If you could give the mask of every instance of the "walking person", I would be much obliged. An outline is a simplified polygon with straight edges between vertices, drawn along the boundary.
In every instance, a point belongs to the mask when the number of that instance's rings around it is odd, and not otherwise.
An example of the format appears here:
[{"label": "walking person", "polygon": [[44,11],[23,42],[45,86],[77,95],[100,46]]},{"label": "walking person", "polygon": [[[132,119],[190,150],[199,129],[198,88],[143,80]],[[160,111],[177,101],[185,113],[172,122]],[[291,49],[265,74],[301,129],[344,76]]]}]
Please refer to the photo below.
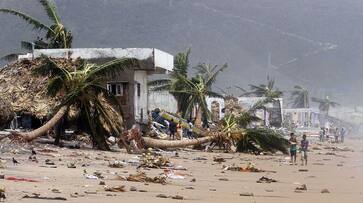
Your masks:
[{"label": "walking person", "polygon": [[290,145],[290,150],[291,164],[295,164],[296,166],[296,161],[297,145],[297,141],[295,136],[293,132],[292,134],[291,132],[289,141]]},{"label": "walking person", "polygon": [[303,167],[304,163],[306,167],[307,164],[307,159],[308,155],[307,154],[309,144],[309,140],[308,142],[306,134],[303,134],[303,139],[301,141],[301,160],[302,162],[301,164]]}]

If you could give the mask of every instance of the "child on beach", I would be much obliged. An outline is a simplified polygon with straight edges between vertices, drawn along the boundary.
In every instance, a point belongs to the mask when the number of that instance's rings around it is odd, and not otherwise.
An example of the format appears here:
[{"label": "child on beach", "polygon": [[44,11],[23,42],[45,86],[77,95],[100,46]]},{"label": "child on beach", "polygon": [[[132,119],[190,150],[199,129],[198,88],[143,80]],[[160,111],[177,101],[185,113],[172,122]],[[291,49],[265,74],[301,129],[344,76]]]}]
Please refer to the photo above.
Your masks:
[{"label": "child on beach", "polygon": [[304,165],[304,163],[306,167],[307,163],[307,154],[309,143],[309,142],[306,138],[306,134],[303,134],[303,139],[301,141],[301,158],[302,164],[300,165]]},{"label": "child on beach", "polygon": [[296,164],[296,159],[297,145],[297,141],[295,136],[293,132],[292,134],[291,132],[289,141],[290,145],[290,152],[291,160],[291,164]]}]

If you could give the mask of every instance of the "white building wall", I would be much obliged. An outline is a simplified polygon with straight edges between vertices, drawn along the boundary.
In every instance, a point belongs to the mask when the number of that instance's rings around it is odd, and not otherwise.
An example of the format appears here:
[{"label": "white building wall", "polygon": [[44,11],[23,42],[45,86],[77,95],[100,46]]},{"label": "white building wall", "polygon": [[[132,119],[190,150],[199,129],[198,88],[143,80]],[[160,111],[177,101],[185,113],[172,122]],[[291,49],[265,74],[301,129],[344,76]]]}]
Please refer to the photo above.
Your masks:
[{"label": "white building wall", "polygon": [[173,113],[176,113],[177,111],[177,102],[173,96],[167,91],[149,91],[148,102],[148,110],[151,111],[157,108]]},{"label": "white building wall", "polygon": [[[147,88],[148,90],[147,81],[147,71],[141,70],[136,70],[134,73],[134,92],[135,90],[134,97],[134,110],[135,120],[138,121],[145,122],[148,118],[147,112],[148,100],[148,93]],[[140,84],[140,95],[138,95],[138,85],[136,84]]]},{"label": "white building wall", "polygon": [[212,111],[212,103],[215,101],[219,103],[219,119],[222,119],[224,117],[224,113],[222,111],[225,107],[225,103],[224,98],[208,97],[206,99],[209,111]]}]

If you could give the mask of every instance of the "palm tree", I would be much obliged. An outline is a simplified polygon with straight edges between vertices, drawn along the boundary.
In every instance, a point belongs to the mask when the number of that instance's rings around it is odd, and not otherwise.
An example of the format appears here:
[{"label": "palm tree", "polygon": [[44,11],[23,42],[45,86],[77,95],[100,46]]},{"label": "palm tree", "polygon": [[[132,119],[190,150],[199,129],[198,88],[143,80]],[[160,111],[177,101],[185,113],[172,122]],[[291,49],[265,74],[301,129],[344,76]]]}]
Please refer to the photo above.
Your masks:
[{"label": "palm tree", "polygon": [[[264,109],[264,111],[266,111],[265,104],[272,102],[273,104],[277,104],[279,109],[281,109],[281,102],[277,99],[283,97],[283,92],[281,91],[277,88],[275,88],[275,80],[268,77],[267,80],[267,84],[254,85],[250,84],[249,86],[250,86],[251,91],[245,93],[242,95],[249,96],[265,97],[265,99],[260,101],[256,103],[252,109]],[[274,125],[280,126],[280,124],[282,121],[282,116],[280,111],[278,114],[279,119],[281,122],[276,122],[276,124]]]},{"label": "palm tree", "polygon": [[247,92],[242,95],[246,96],[254,96],[259,97],[274,98],[278,98],[282,97],[283,93],[279,89],[274,87],[275,83],[275,80],[268,77],[267,80],[267,84],[254,85],[250,84],[249,86],[250,86],[251,91]]},{"label": "palm tree", "polygon": [[320,98],[312,97],[312,101],[318,103],[319,107],[319,110],[324,113],[328,116],[329,115],[329,111],[331,107],[335,107],[340,105],[340,104],[331,100],[329,96],[326,96],[324,99]]},{"label": "palm tree", "polygon": [[303,87],[301,86],[296,85],[294,88],[294,89],[291,94],[291,97],[293,101],[293,107],[296,108],[309,108],[309,91]]},{"label": "palm tree", "polygon": [[184,89],[176,91],[177,90],[172,90],[171,93],[181,93],[188,96],[187,105],[185,111],[185,115],[191,115],[194,109],[196,113],[195,124],[196,127],[201,128],[202,118],[203,114],[208,120],[210,117],[210,112],[207,105],[206,96],[223,98],[223,96],[218,93],[212,91],[211,86],[215,80],[216,75],[218,75],[218,72],[214,73],[212,77],[208,77],[206,81],[202,75],[198,74],[194,78],[190,79],[183,77],[181,79],[185,87]]},{"label": "palm tree", "polygon": [[[135,59],[117,59],[101,65],[91,64],[85,61],[79,61],[76,70],[69,70],[71,67],[63,67],[59,65],[53,60],[45,56],[42,56],[44,62],[38,67],[34,69],[34,74],[45,77],[49,77],[47,89],[48,95],[53,97],[56,96],[62,98],[56,114],[44,125],[33,131],[21,134],[25,140],[30,141],[40,136],[45,134],[55,126],[66,114],[69,108],[73,107],[79,111],[79,118],[83,124],[82,128],[91,135],[93,141],[94,147],[103,150],[109,149],[105,139],[105,135],[108,131],[115,135],[120,135],[122,126],[116,124],[118,119],[122,119],[121,107],[114,95],[110,94],[103,84],[106,76],[109,74],[119,74],[120,69],[131,67],[135,64]],[[109,104],[113,104],[119,114],[118,118],[112,117],[112,113],[107,110]]]},{"label": "palm tree", "polygon": [[151,91],[167,91],[171,92],[175,99],[176,99],[177,103],[178,112],[182,112],[183,116],[184,116],[185,111],[186,107],[186,103],[188,95],[183,94],[177,91],[184,90],[185,86],[183,78],[187,78],[188,76],[189,62],[189,58],[191,50],[189,48],[186,52],[182,52],[177,54],[174,58],[174,69],[169,78],[165,78],[154,80],[149,82],[148,85],[151,86]]},{"label": "palm tree", "polygon": [[[11,14],[19,17],[25,21],[29,24],[33,26],[34,29],[42,30],[46,30],[45,41],[43,38],[39,38],[33,42],[29,42],[23,41],[21,42],[22,48],[27,49],[25,50],[30,50],[34,48],[46,48],[50,49],[55,48],[70,48],[72,44],[72,36],[71,32],[67,30],[65,26],[63,25],[59,16],[57,12],[56,6],[52,0],[39,0],[39,2],[42,6],[47,14],[48,17],[52,24],[48,25],[33,17],[22,12],[11,9],[4,8],[0,8],[0,12],[5,13]],[[11,54],[3,58],[10,59],[17,54]]]},{"label": "palm tree", "polygon": [[228,64],[226,63],[222,65],[215,65],[203,63],[202,63],[195,67],[196,71],[197,69],[197,74],[199,74],[203,76],[205,81],[210,81],[209,86],[210,84],[210,89],[212,88],[212,84],[214,84],[216,80],[219,73],[225,70],[228,66]]}]

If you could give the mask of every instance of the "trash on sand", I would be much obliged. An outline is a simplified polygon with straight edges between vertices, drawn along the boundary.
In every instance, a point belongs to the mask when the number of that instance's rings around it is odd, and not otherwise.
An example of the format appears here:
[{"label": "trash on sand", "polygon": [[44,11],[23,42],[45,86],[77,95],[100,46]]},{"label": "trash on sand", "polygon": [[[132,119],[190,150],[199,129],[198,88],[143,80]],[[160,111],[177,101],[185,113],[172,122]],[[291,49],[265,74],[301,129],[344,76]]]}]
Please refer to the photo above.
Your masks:
[{"label": "trash on sand", "polygon": [[193,158],[193,160],[207,160],[207,158],[201,157],[197,157]]},{"label": "trash on sand", "polygon": [[249,172],[259,173],[260,172],[265,172],[276,173],[276,171],[268,171],[260,169],[257,168],[253,163],[249,163],[246,168],[244,168],[239,166],[235,166],[234,164],[230,166],[227,166],[223,168],[223,171],[227,171],[228,170],[232,171]]},{"label": "trash on sand", "polygon": [[171,179],[180,180],[185,179],[185,176],[179,173],[176,173],[172,170],[164,170],[164,173],[167,178]]},{"label": "trash on sand", "polygon": [[125,191],[125,186],[123,185],[121,186],[114,186],[112,187],[108,186],[104,186],[104,190],[110,192],[125,192],[126,190]]},{"label": "trash on sand", "polygon": [[40,195],[36,195],[28,196],[30,195],[26,195],[21,198],[28,199],[33,199],[48,200],[59,200],[66,201],[67,199],[63,197],[41,197]]},{"label": "trash on sand", "polygon": [[153,155],[149,153],[145,154],[146,153],[142,154],[142,155],[140,159],[140,163],[139,167],[154,168],[169,167],[173,166],[172,165],[168,158],[158,155]]},{"label": "trash on sand", "polygon": [[324,189],[320,192],[323,193],[329,193],[331,192],[327,189]]},{"label": "trash on sand", "polygon": [[76,164],[74,163],[68,163],[67,166],[69,168],[76,168]]},{"label": "trash on sand", "polygon": [[297,171],[302,172],[308,172],[308,169],[300,169]]},{"label": "trash on sand", "polygon": [[244,193],[240,193],[240,196],[254,196],[254,194],[253,193],[245,192]]},{"label": "trash on sand", "polygon": [[137,158],[139,157],[135,157],[138,159],[129,159],[128,162],[131,166],[138,166],[140,163],[139,159]]},{"label": "trash on sand", "polygon": [[156,196],[156,197],[161,198],[169,198],[167,195],[163,194],[159,194],[157,195]]},{"label": "trash on sand", "polygon": [[306,191],[307,189],[307,188],[306,184],[302,184],[302,185],[297,187],[296,189],[295,187],[295,190],[302,191]]},{"label": "trash on sand", "polygon": [[277,181],[271,178],[269,178],[264,176],[260,178],[257,182],[258,183],[268,183],[277,182]]},{"label": "trash on sand", "polygon": [[6,197],[5,192],[5,187],[0,187],[0,201],[5,201]]},{"label": "trash on sand", "polygon": [[184,200],[184,197],[179,195],[176,195],[171,197],[173,199],[181,200]]},{"label": "trash on sand", "polygon": [[10,180],[18,182],[39,182],[39,181],[31,179],[21,178],[19,178],[12,176],[8,177],[6,177],[5,180]]},{"label": "trash on sand", "polygon": [[108,166],[112,168],[122,168],[126,166],[128,164],[125,162],[119,161],[115,161],[112,163],[110,163],[110,161]]},{"label": "trash on sand", "polygon": [[88,174],[84,174],[84,175],[86,178],[87,179],[92,179],[96,180],[100,179],[96,176]]},{"label": "trash on sand", "polygon": [[166,184],[166,177],[161,176],[152,178],[147,176],[144,172],[140,172],[137,174],[130,174],[129,177],[126,178],[127,181],[136,182],[149,182],[162,184]]},{"label": "trash on sand", "polygon": [[55,188],[51,190],[53,193],[60,193],[62,192],[58,189],[55,189]]},{"label": "trash on sand", "polygon": [[227,161],[223,158],[219,157],[214,157],[213,160],[215,162],[221,163]]}]

